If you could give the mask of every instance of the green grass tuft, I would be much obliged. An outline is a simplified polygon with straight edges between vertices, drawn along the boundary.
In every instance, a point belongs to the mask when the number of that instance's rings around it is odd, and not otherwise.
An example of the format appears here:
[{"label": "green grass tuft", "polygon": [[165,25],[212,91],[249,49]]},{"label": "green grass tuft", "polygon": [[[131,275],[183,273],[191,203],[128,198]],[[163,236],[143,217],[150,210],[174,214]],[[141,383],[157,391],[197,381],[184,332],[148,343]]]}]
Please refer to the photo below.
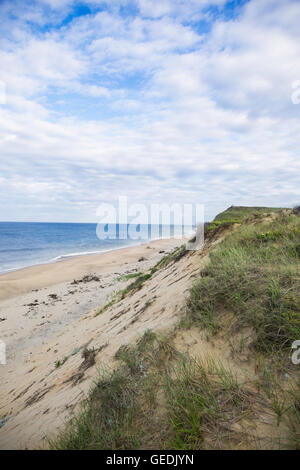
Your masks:
[{"label": "green grass tuft", "polygon": [[[226,369],[222,364],[217,364],[211,360],[207,363],[186,358],[176,364],[176,368],[167,375],[167,391],[168,401],[167,405],[170,424],[175,435],[169,444],[169,448],[180,450],[192,450],[205,448],[205,439],[215,435],[221,440],[225,440],[229,433],[230,424],[237,421],[248,408],[248,399],[247,394],[238,383],[231,371]],[[226,431],[221,427],[226,422]]]},{"label": "green grass tuft", "polygon": [[133,278],[140,277],[143,273],[141,272],[137,272],[135,273],[131,273],[122,275],[118,277],[117,277],[116,281],[119,282],[124,282],[128,280],[135,279]]}]

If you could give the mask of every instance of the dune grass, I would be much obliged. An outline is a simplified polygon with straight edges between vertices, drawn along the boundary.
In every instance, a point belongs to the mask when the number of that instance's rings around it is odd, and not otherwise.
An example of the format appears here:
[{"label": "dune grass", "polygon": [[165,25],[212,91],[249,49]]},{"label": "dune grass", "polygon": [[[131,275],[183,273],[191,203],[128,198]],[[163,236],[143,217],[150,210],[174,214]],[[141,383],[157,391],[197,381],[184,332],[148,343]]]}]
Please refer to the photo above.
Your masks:
[{"label": "dune grass", "polygon": [[290,432],[289,445],[291,449],[300,450],[300,377],[297,383],[290,392],[292,400],[292,403],[289,416],[289,426]]},{"label": "dune grass", "polygon": [[132,279],[136,278],[142,275],[144,273],[140,272],[136,272],[134,273],[124,274],[117,277],[116,280],[118,282],[125,282]]},{"label": "dune grass", "polygon": [[165,267],[172,262],[176,262],[180,260],[187,252],[185,244],[181,246],[176,248],[170,253],[166,255],[152,268],[152,272],[154,272],[161,268]]},{"label": "dune grass", "polygon": [[[181,355],[173,346],[172,337],[160,336],[148,329],[135,346],[129,345],[121,346],[116,354],[120,366],[113,370],[101,370],[87,398],[81,407],[81,411],[76,415],[71,420],[55,439],[48,439],[50,449],[61,450],[80,450],[107,449],[116,450],[145,448],[145,445],[162,449],[170,448],[181,450],[205,448],[204,436],[218,437],[217,447],[221,441],[231,436],[230,425],[240,420],[243,415],[249,411],[249,402],[247,393],[239,384],[232,372],[211,360],[205,362],[192,359],[187,354]],[[160,408],[158,422],[157,409]],[[160,394],[160,406],[157,400]]]},{"label": "dune grass", "polygon": [[254,347],[270,354],[276,350],[290,348],[292,341],[300,338],[300,276],[299,271],[300,249],[300,218],[295,215],[288,215],[282,214],[272,221],[242,226],[227,238],[211,253],[210,263],[192,288],[187,303],[186,313],[189,320],[198,323],[214,332],[220,327],[220,319],[225,312],[235,313],[234,327],[251,326],[255,333]]},{"label": "dune grass", "polygon": [[234,431],[229,428],[250,412],[250,405],[249,394],[240,384],[232,372],[224,367],[221,363],[217,363],[211,359],[205,362],[201,360],[194,360],[186,357],[176,363],[175,369],[167,374],[167,406],[170,423],[173,431],[173,436],[169,443],[169,448],[181,450],[192,450],[205,448],[207,440],[218,441],[215,446],[226,447],[226,439],[230,439]]},{"label": "dune grass", "polygon": [[255,207],[236,206],[232,206],[224,211],[218,214],[211,223],[210,222],[205,230],[210,231],[220,226],[226,226],[231,225],[236,223],[240,224],[244,222],[247,218],[261,218],[265,215],[282,211],[281,208]]},{"label": "dune grass", "polygon": [[117,302],[125,298],[129,294],[131,294],[141,288],[146,280],[150,279],[152,275],[152,272],[144,274],[142,273],[134,273],[134,275],[128,275],[126,279],[121,280],[129,280],[134,278],[136,279],[126,287],[116,292],[113,296],[110,301],[103,305],[95,314],[96,317],[101,314]]},{"label": "dune grass", "polygon": [[152,331],[147,329],[135,346],[127,345],[121,346],[115,355],[120,364],[115,370],[101,369],[88,397],[82,405],[80,413],[73,417],[62,432],[54,439],[49,439],[49,445],[51,449],[61,450],[106,449],[136,449],[140,448],[143,437],[145,431],[141,425],[137,426],[137,421],[146,423],[145,417],[146,407],[143,402],[149,403],[150,409],[154,402],[154,392],[153,388],[157,387],[161,377],[157,372],[164,368],[167,361],[172,356],[173,350],[171,344],[167,338],[155,335]]}]

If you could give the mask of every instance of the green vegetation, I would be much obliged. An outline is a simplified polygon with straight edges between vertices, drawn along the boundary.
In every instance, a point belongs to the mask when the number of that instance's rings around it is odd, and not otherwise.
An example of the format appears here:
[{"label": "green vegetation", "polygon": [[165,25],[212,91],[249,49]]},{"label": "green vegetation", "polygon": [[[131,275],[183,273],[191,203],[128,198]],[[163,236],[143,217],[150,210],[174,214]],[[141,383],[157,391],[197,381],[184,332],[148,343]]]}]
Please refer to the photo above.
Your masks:
[{"label": "green vegetation", "polygon": [[179,247],[174,250],[169,254],[163,257],[155,266],[151,268],[149,272],[145,274],[141,273],[137,273],[129,274],[125,276],[121,276],[116,280],[121,281],[128,280],[134,278],[136,278],[134,282],[130,283],[127,287],[117,292],[109,302],[108,302],[96,312],[95,317],[101,314],[118,301],[124,299],[128,295],[142,288],[145,281],[149,279],[160,269],[166,266],[172,262],[176,262],[180,259],[185,255],[187,251],[185,245],[184,246]]},{"label": "green vegetation", "polygon": [[285,209],[280,208],[260,207],[233,206],[224,211],[220,213],[215,217],[214,221],[224,221],[233,219],[238,220],[240,224],[247,219],[255,217],[259,218],[269,214],[274,213],[280,212]]},{"label": "green vegetation", "polygon": [[95,314],[95,316],[97,316],[101,314],[114,304],[117,301],[117,297],[115,295],[113,298],[98,310]]},{"label": "green vegetation", "polygon": [[[145,423],[150,420],[152,408],[155,402],[153,389],[161,379],[157,371],[163,368],[172,352],[172,348],[166,338],[157,336],[148,329],[135,346],[122,346],[115,356],[120,362],[120,366],[114,371],[101,371],[89,396],[84,403],[80,414],[72,419],[66,429],[54,440],[49,440],[50,448],[57,449],[77,450],[84,449],[135,449],[139,448],[145,433]],[[140,421],[144,423],[144,430],[136,424]],[[149,405],[148,409],[143,404],[142,397]]]},{"label": "green vegetation", "polygon": [[150,279],[151,278],[151,274],[147,273],[149,274],[143,274],[141,275],[133,282],[127,287],[121,291],[120,291],[119,295],[122,300],[127,294],[128,294],[140,289],[146,280]]},{"label": "green vegetation", "polygon": [[290,392],[292,398],[292,402],[289,417],[290,440],[289,444],[291,449],[300,450],[300,379],[298,379],[298,383],[295,386]]},{"label": "green vegetation", "polygon": [[[146,280],[150,279],[152,275],[151,271],[150,273],[147,274],[137,273],[138,276],[135,281],[131,283],[125,288],[117,292],[109,302],[107,303],[96,312],[95,316],[97,316],[101,314],[118,301],[122,300],[123,299],[129,294],[140,289]],[[129,279],[134,278],[136,277],[135,275],[128,278]]]},{"label": "green vegetation", "polygon": [[134,377],[130,376],[127,372],[125,368],[121,368],[111,373],[107,372],[103,372],[96,381],[96,385],[86,402],[85,402],[79,415],[71,421],[66,431],[60,434],[56,441],[50,442],[50,447],[57,449],[75,450],[88,449],[131,449],[136,447],[137,443],[134,431],[132,428],[132,422],[135,405],[135,398],[136,394]]},{"label": "green vegetation", "polygon": [[137,277],[141,276],[144,273],[138,272],[134,273],[131,273],[119,276],[116,280],[118,282],[124,282]]},{"label": "green vegetation", "polygon": [[271,213],[275,213],[283,210],[280,208],[254,207],[232,206],[231,207],[217,215],[213,221],[208,225],[207,230],[209,231],[214,229],[220,226],[228,226],[236,223],[241,224],[246,220],[252,218],[260,218]]},{"label": "green vegetation", "polygon": [[[242,207],[234,209],[215,218],[221,223],[229,221],[229,213],[235,212],[235,217],[241,211],[237,219],[241,225],[224,239],[211,253],[210,262],[191,289],[186,305],[184,326],[198,325],[212,335],[225,334],[234,354],[236,348],[240,354],[245,348],[242,332],[251,330],[251,339],[246,346],[257,362],[258,385],[265,393],[277,417],[277,427],[284,419],[289,421],[290,436],[286,445],[294,449],[300,449],[300,382],[291,389],[284,383],[293,371],[289,356],[292,342],[300,338],[300,274],[299,270],[300,252],[300,217],[297,211],[276,210],[273,217],[265,220],[261,215],[247,208],[242,218]],[[232,344],[235,337],[241,338],[237,347]],[[264,214],[270,212],[263,209]]]},{"label": "green vegetation", "polygon": [[59,360],[55,361],[55,368],[57,368],[61,366],[67,361],[68,357],[66,356],[61,360]]},{"label": "green vegetation", "polygon": [[187,304],[187,317],[190,321],[198,323],[205,328],[209,328],[214,334],[221,326],[222,315],[227,312],[234,313],[234,323],[231,330],[247,326],[252,327],[255,333],[254,347],[270,354],[281,349],[289,349],[292,341],[300,338],[300,286],[299,263],[300,228],[300,218],[293,215],[280,214],[277,218],[269,222],[261,222],[257,224],[244,225],[230,235],[211,253],[210,263],[192,288]]},{"label": "green vegetation", "polygon": [[[119,348],[116,357],[120,362],[120,366],[113,371],[101,371],[87,399],[82,406],[80,414],[73,418],[56,439],[48,441],[51,448],[72,450],[89,449],[123,449],[156,448],[188,449],[219,448],[220,442],[224,443],[235,435],[233,425],[250,414],[250,392],[239,384],[232,372],[211,360],[206,362],[194,360],[187,355],[180,354],[174,349],[172,338],[157,335],[148,329],[135,346],[126,345]],[[159,422],[156,420],[159,409]]]},{"label": "green vegetation", "polygon": [[186,253],[187,252],[186,247],[187,246],[183,245],[177,248],[176,248],[170,253],[165,256],[153,267],[151,271],[155,272],[159,269],[165,267],[172,262],[176,262],[180,260]]},{"label": "green vegetation", "polygon": [[[116,354],[120,364],[118,368],[112,371],[106,370],[100,372],[93,388],[83,405],[80,413],[70,421],[68,425],[55,440],[49,440],[50,448],[71,450],[92,449],[118,449],[159,448],[190,449],[206,448],[204,441],[204,434],[212,437],[218,434],[218,439],[226,440],[231,435],[230,426],[249,413],[249,393],[238,382],[232,372],[211,360],[206,363],[193,360],[187,355],[180,354],[174,348],[171,337],[159,336],[148,329],[134,347],[129,345],[121,346]],[[160,408],[160,417],[158,423],[156,413]]]},{"label": "green vegetation", "polygon": [[167,405],[170,423],[175,433],[169,444],[169,448],[187,450],[205,448],[204,435],[207,441],[217,438],[225,444],[226,440],[232,434],[228,431],[232,424],[240,420],[242,416],[249,412],[249,394],[238,382],[230,370],[225,369],[222,364],[217,364],[211,360],[207,362],[191,360],[187,357],[177,362],[176,369],[167,375],[167,392],[168,400]]},{"label": "green vegetation", "polygon": [[[177,262],[180,258],[186,254],[186,249],[185,245],[182,246],[174,250],[169,254],[164,257],[152,268],[151,268],[149,272],[145,274],[141,273],[138,273],[138,276],[135,281],[130,284],[125,288],[117,293],[116,300],[124,299],[127,295],[136,291],[142,288],[144,282],[151,278],[154,273],[158,270],[166,266],[172,262]],[[137,276],[132,276],[135,277]]]}]

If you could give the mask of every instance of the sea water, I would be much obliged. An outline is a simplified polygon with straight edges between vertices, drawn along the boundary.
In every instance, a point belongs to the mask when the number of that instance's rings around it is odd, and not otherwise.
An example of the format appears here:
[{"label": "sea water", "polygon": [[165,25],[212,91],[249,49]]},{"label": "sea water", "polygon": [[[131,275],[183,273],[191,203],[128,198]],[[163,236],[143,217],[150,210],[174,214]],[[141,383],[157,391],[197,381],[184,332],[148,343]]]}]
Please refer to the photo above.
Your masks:
[{"label": "sea water", "polygon": [[[96,224],[80,223],[60,223],[16,222],[0,222],[0,273],[4,273],[10,271],[33,265],[54,262],[70,257],[88,254],[94,254],[117,249],[128,246],[144,243],[154,238],[163,238],[168,237],[168,232],[160,226],[159,229],[151,230],[151,226],[143,225],[136,227],[137,238],[133,239],[129,236],[120,239],[120,235],[122,231],[122,238],[124,235],[124,227],[118,226],[115,229],[115,234],[108,233],[109,237],[105,239],[100,239],[97,237]],[[170,227],[170,235],[174,234],[174,227]]]}]

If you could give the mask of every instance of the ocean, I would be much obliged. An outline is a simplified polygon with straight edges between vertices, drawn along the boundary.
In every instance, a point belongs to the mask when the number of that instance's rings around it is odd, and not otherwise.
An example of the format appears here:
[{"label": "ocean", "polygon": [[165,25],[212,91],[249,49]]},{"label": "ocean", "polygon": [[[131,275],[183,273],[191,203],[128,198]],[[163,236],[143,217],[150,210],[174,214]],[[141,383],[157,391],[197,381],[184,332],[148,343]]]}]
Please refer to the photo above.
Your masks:
[{"label": "ocean", "polygon": [[[100,240],[97,236],[96,230],[97,224],[79,223],[52,223],[8,222],[0,222],[0,273],[3,273],[33,265],[59,261],[65,258],[87,254],[94,254],[117,249],[128,246],[144,243],[148,240],[162,236],[162,226],[158,236],[153,237],[153,230],[151,233],[151,227],[146,225],[138,227],[143,239],[120,239],[120,232],[125,227],[117,226],[117,237],[114,239],[109,239]],[[170,229],[173,234],[174,227]]]}]

